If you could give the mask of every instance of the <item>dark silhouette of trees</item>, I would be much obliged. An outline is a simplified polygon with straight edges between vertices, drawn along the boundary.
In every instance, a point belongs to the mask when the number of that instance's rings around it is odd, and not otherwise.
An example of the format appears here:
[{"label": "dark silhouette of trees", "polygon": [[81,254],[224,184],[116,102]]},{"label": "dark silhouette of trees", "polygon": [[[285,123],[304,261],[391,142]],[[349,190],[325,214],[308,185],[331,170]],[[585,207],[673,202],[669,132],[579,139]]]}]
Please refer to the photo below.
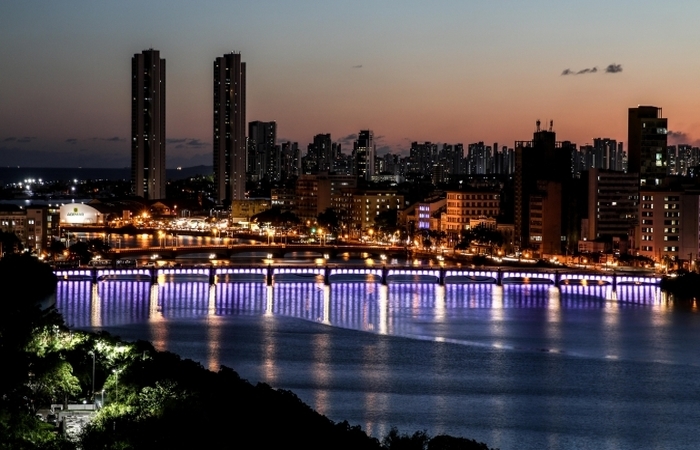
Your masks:
[{"label": "dark silhouette of trees", "polygon": [[274,207],[272,208],[252,216],[251,221],[259,223],[271,223],[274,227],[288,226],[292,226],[300,222],[297,216],[291,212],[287,211],[282,212],[280,207]]},{"label": "dark silhouette of trees", "polygon": [[497,450],[491,449],[484,443],[469,439],[442,435],[436,436],[432,438],[424,431],[417,431],[412,435],[404,434],[400,434],[396,428],[392,428],[382,441],[383,446],[388,450]]},{"label": "dark silhouette of trees", "polygon": [[329,207],[323,212],[318,215],[317,219],[317,223],[321,226],[327,228],[331,230],[337,229],[339,225],[339,219],[334,209]]},{"label": "dark silhouette of trees", "polygon": [[504,237],[500,232],[493,228],[480,225],[462,232],[462,239],[455,247],[455,249],[467,249],[474,245],[487,248],[491,253],[495,247],[496,248],[501,247],[504,242]]},{"label": "dark silhouette of trees", "polygon": [[19,252],[23,249],[23,246],[20,239],[16,234],[12,232],[8,232],[0,231],[0,252],[1,250],[0,257],[1,257],[3,253],[7,254]]},{"label": "dark silhouette of trees", "polygon": [[40,423],[31,414],[36,403],[32,386],[40,383],[48,389],[59,387],[67,378],[63,377],[66,367],[61,364],[56,365],[46,364],[48,371],[44,370],[42,358],[32,347],[40,331],[57,329],[62,326],[62,319],[51,304],[57,281],[50,267],[27,254],[8,254],[0,260],[0,283],[3,287],[3,294],[0,298],[0,360],[2,364],[2,375],[0,379],[0,448],[37,448],[41,445],[48,448],[59,446],[51,430]]},{"label": "dark silhouette of trees", "polygon": [[387,233],[393,233],[401,229],[397,225],[397,221],[398,211],[395,209],[391,209],[380,212],[375,218],[375,225],[378,229],[380,231]]}]

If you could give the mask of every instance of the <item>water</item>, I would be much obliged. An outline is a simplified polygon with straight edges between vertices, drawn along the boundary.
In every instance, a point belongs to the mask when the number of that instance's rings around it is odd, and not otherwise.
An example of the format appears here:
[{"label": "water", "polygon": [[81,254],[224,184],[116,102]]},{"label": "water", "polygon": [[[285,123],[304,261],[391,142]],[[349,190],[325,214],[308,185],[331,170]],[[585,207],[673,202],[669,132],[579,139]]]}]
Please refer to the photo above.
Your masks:
[{"label": "water", "polygon": [[616,294],[608,287],[566,287],[560,291],[547,286],[436,285],[407,282],[382,286],[371,280],[346,280],[327,287],[312,281],[290,281],[273,286],[242,280],[210,287],[206,281],[163,282],[105,281],[96,286],[80,281],[59,282],[57,302],[69,325],[84,329],[103,329],[127,339],[148,339],[159,349],[170,350],[215,370],[222,364],[232,367],[247,379],[294,391],[309,405],[334,420],[346,420],[381,438],[393,425],[406,432],[426,429],[431,435],[445,433],[477,439],[502,449],[694,449],[700,416],[700,318],[695,305],[680,307],[667,302],[657,289],[649,286],[621,286]]}]

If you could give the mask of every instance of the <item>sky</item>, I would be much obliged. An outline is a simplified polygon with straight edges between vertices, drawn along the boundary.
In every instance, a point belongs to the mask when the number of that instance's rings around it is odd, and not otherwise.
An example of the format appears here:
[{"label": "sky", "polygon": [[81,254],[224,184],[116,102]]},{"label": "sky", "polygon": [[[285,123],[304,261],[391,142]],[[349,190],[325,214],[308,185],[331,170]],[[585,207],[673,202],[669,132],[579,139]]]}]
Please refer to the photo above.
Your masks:
[{"label": "sky", "polygon": [[641,104],[661,107],[671,129],[670,143],[700,143],[700,57],[697,44],[700,40],[700,1],[574,0],[310,1],[69,0],[5,0],[0,3],[0,166],[67,167],[128,167],[130,163],[131,57],[147,48],[158,49],[166,62],[167,167],[212,165],[213,60],[231,51],[240,52],[247,65],[247,120],[277,121],[278,140],[298,142],[302,150],[318,133],[328,133],[349,152],[353,137],[362,129],[373,129],[379,155],[388,151],[407,154],[411,141],[467,144],[480,141],[512,147],[515,140],[530,140],[536,121],[553,122],[558,139],[586,145],[598,136],[627,141],[627,109]]}]

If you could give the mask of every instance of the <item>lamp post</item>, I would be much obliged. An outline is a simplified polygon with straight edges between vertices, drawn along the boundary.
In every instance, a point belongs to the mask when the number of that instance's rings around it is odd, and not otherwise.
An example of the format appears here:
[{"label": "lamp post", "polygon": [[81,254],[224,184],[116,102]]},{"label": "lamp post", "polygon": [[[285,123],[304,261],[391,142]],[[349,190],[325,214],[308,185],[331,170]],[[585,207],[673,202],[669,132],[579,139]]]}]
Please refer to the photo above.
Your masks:
[{"label": "lamp post", "polygon": [[92,357],[92,380],[91,378],[92,384],[92,388],[91,393],[93,400],[93,405],[95,401],[95,355],[94,351],[90,350],[89,353]]},{"label": "lamp post", "polygon": [[113,373],[114,373],[116,378],[115,387],[115,395],[116,401],[118,404],[119,399],[118,380],[118,378],[120,370],[114,369],[113,368]]}]

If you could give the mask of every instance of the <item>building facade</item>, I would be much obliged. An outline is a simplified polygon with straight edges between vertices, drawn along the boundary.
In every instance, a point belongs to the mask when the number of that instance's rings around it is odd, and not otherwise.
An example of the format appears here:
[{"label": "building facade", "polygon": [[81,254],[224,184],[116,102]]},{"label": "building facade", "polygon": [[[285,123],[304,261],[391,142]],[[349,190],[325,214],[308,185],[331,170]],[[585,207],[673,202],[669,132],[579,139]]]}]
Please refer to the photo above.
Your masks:
[{"label": "building facade", "polygon": [[403,207],[404,199],[403,195],[399,195],[395,192],[366,191],[361,193],[355,193],[352,197],[352,228],[360,230],[366,230],[375,226],[375,220],[377,216],[383,212],[393,210],[398,211]]},{"label": "building facade", "polygon": [[354,142],[353,153],[353,158],[355,171],[354,172],[357,177],[366,180],[371,180],[374,173],[375,145],[373,138],[373,132],[370,130],[361,130],[356,141]]},{"label": "building facade", "polygon": [[628,173],[639,173],[640,185],[655,186],[661,185],[667,174],[667,139],[668,129],[667,119],[662,117],[662,109],[652,106],[640,106],[636,108],[629,108],[628,115]]},{"label": "building facade", "polygon": [[561,191],[558,198],[567,199],[567,204],[557,209],[561,212],[560,223],[562,236],[570,234],[570,230],[574,228],[578,230],[578,223],[572,219],[576,204],[576,196],[570,194],[572,187],[572,153],[575,149],[575,144],[567,141],[557,142],[551,124],[549,130],[540,130],[540,122],[537,120],[537,130],[534,134],[532,141],[515,141],[514,202],[514,236],[516,249],[521,250],[527,248],[534,243],[530,235],[530,197],[536,195],[541,197],[540,182],[545,181],[557,182]]},{"label": "building facade", "polygon": [[248,141],[247,172],[255,182],[264,179],[276,182],[280,181],[282,164],[281,151],[281,147],[276,144],[277,134],[276,121],[269,122],[256,121],[248,123]]},{"label": "building facade", "polygon": [[448,234],[457,235],[462,231],[470,228],[471,220],[482,218],[491,218],[495,219],[500,213],[500,194],[496,191],[447,191],[446,212],[443,227]]},{"label": "building facade", "polygon": [[158,50],[149,49],[133,56],[132,61],[132,108],[131,147],[131,166],[132,188],[134,194],[149,199],[161,199],[166,197],[166,165],[165,160],[166,128],[165,91],[166,82],[165,73],[165,60],[160,57]]},{"label": "building facade", "polygon": [[232,52],[216,59],[214,63],[213,80],[213,95],[214,99],[213,122],[213,163],[215,196],[218,202],[241,200],[245,199],[246,167],[247,146],[246,137],[246,64],[241,61],[241,54]]},{"label": "building facade", "polygon": [[633,232],[638,222],[638,212],[639,192],[638,173],[627,173],[597,169],[589,169],[588,174],[588,213],[587,228],[582,231],[582,238],[593,240],[609,237],[633,237]]}]

